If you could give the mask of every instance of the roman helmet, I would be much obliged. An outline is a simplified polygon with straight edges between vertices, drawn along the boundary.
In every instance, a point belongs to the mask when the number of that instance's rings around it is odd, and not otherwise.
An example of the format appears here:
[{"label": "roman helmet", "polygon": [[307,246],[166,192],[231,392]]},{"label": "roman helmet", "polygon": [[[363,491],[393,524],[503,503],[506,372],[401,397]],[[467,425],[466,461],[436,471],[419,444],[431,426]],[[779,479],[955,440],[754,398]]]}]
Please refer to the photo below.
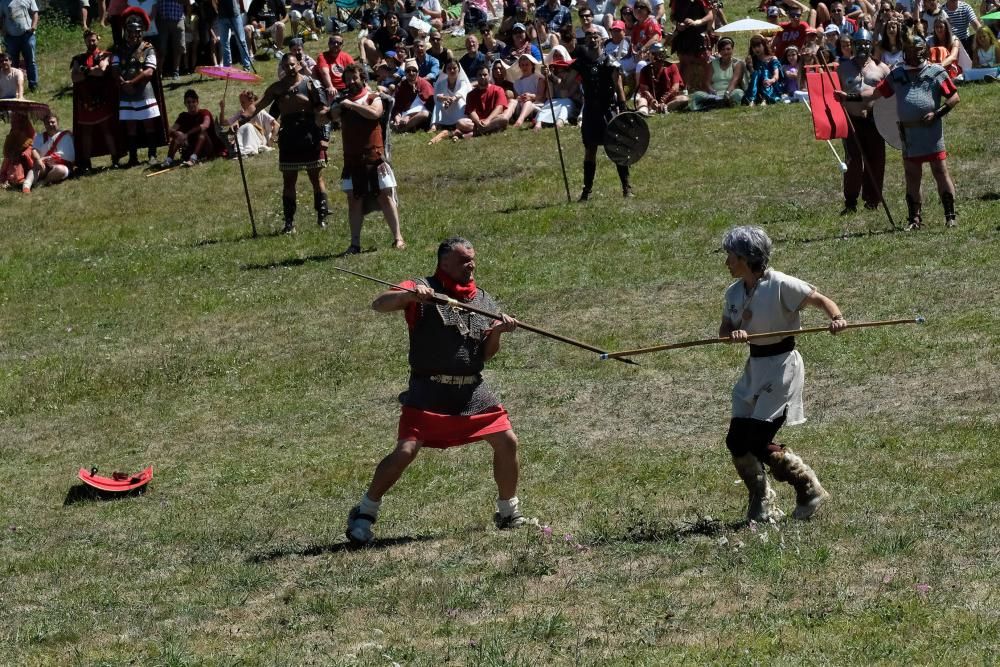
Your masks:
[{"label": "roman helmet", "polygon": [[913,34],[904,46],[904,65],[911,67],[920,67],[926,62],[929,52],[927,41],[922,35]]},{"label": "roman helmet", "polygon": [[855,60],[862,62],[866,61],[870,57],[872,48],[873,36],[872,32],[862,26],[851,35],[851,39]]}]

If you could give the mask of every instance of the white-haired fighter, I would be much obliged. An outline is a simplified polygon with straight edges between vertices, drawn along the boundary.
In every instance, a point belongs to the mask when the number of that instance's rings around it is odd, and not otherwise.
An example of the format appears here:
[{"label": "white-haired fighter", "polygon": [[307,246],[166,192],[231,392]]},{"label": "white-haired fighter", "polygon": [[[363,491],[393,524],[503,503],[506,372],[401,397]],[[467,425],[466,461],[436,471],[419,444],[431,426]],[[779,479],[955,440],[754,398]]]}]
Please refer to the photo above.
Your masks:
[{"label": "white-haired fighter", "polygon": [[[749,491],[748,520],[767,521],[771,515],[770,502],[776,494],[769,486],[764,465],[769,466],[774,479],[788,483],[795,489],[797,502],[793,516],[797,519],[808,519],[829,496],[810,467],[788,448],[772,441],[783,424],[796,425],[805,421],[802,398],[804,367],[793,336],[756,339],[750,346],[750,355],[743,373],[732,392],[732,417],[726,441],[736,468]],[[747,343],[749,334],[800,329],[800,311],[809,306],[820,308],[830,319],[830,333],[838,333],[848,325],[836,303],[802,280],[768,267],[773,243],[760,227],[741,226],[730,229],[723,238],[723,249],[727,252],[726,267],[737,280],[725,292],[725,306],[719,331],[720,337],[728,337],[732,343]]]}]

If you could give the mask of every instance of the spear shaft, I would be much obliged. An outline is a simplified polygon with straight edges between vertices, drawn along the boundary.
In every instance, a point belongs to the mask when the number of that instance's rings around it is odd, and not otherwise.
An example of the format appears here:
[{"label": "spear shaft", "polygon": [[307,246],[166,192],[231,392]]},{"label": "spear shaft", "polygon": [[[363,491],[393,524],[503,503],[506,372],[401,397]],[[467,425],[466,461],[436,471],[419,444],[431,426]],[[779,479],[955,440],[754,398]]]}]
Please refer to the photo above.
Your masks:
[{"label": "spear shaft", "polygon": [[[732,342],[729,337],[721,337],[689,341],[603,354],[601,356],[601,360],[612,359],[617,359],[660,351]],[[766,332],[747,335],[747,341],[770,337],[784,337],[810,333],[825,332],[830,331],[828,326],[791,330]],[[924,324],[926,320],[921,315],[914,318],[852,323],[847,324],[846,329],[875,327],[908,324]]]},{"label": "spear shaft", "polygon": [[[602,355],[607,355],[606,351],[583,342],[531,325],[518,321],[518,327],[557,341],[561,342]],[[431,298],[435,302],[457,308],[484,316],[497,321],[502,321],[503,315],[488,311],[469,305],[443,294],[435,293]],[[417,294],[416,290],[347,269],[335,266],[333,268],[339,271],[402,291]],[[638,365],[634,361],[627,359],[615,359],[621,362]]]}]

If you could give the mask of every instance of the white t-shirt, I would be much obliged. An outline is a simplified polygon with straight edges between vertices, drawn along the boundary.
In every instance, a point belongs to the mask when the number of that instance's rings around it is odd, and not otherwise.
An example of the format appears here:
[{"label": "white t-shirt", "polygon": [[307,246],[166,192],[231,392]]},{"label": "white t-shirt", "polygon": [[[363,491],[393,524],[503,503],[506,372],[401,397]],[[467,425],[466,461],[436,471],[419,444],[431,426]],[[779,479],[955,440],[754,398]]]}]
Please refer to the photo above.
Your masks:
[{"label": "white t-shirt", "polygon": [[[72,133],[67,131],[61,131],[52,137],[45,140],[44,133],[37,133],[33,141],[33,147],[43,158],[50,154],[57,156],[64,162],[69,163],[75,163],[75,148]],[[58,145],[57,143],[53,149],[54,140],[59,137]]]}]

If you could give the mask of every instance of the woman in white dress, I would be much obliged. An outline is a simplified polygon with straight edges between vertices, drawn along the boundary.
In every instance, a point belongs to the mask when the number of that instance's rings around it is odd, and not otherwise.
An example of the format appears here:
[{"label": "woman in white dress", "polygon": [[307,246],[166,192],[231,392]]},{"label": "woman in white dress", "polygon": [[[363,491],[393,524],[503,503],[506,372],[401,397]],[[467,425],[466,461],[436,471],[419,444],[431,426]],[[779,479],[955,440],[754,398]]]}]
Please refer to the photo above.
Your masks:
[{"label": "woman in white dress", "polygon": [[433,144],[445,139],[454,128],[460,119],[464,118],[465,101],[468,93],[472,88],[468,78],[456,59],[450,61],[446,64],[444,76],[439,77],[434,87],[435,100],[430,131],[436,135],[428,143]]},{"label": "woman in white dress", "polygon": [[546,86],[545,79],[536,70],[536,66],[540,63],[530,54],[522,54],[518,59],[516,70],[512,67],[507,76],[511,76],[516,98],[517,108],[515,112],[517,117],[512,126],[516,127],[523,127],[526,120],[538,111],[546,95]]},{"label": "woman in white dress", "polygon": [[220,100],[220,118],[224,128],[236,127],[236,136],[239,143],[239,152],[245,156],[255,155],[261,152],[273,150],[271,145],[277,137],[278,121],[263,109],[253,116],[253,121],[248,121],[250,114],[249,110],[255,104],[257,97],[253,91],[247,90],[240,93],[239,98],[241,111],[228,118],[225,115],[225,100]]}]

